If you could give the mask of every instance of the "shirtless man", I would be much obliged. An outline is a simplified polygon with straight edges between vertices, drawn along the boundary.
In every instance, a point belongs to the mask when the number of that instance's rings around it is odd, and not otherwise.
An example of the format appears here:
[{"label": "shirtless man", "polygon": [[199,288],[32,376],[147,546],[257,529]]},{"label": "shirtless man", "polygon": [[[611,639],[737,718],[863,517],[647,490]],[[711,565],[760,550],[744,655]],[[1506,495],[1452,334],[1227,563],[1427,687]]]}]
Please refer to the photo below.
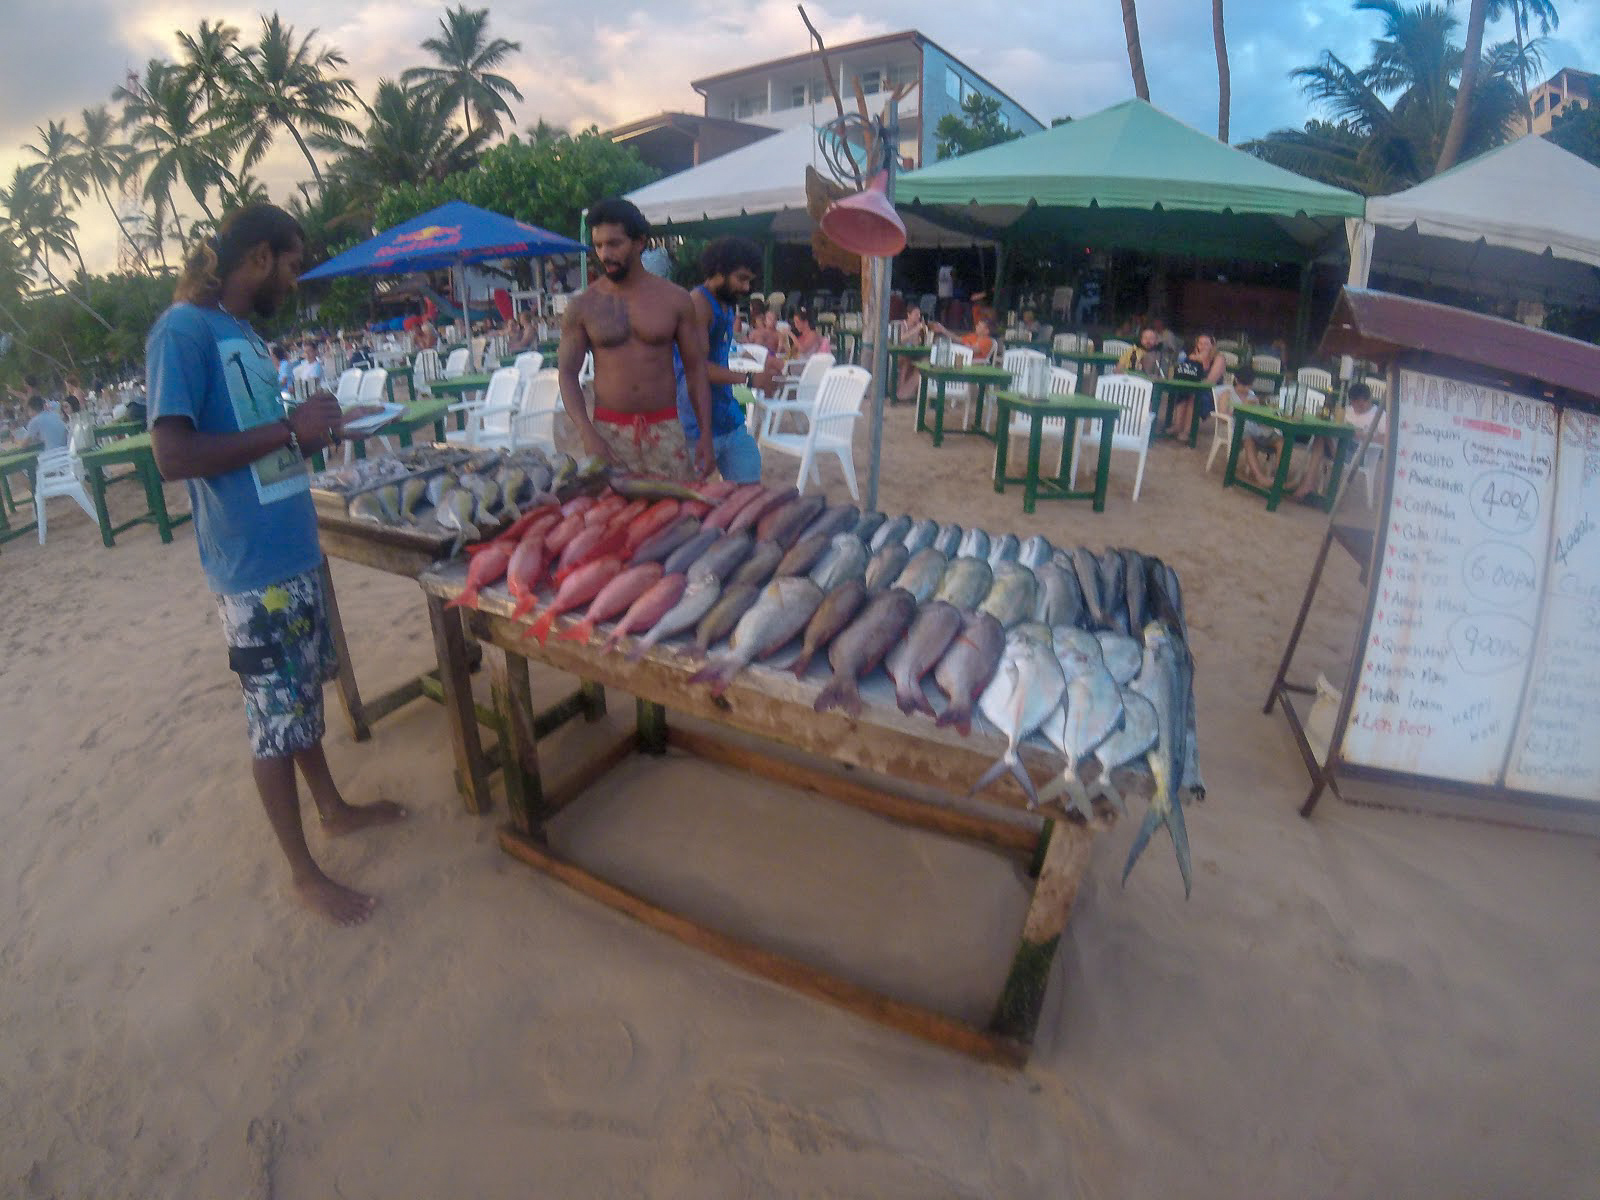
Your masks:
[{"label": "shirtless man", "polygon": [[[564,319],[558,358],[560,385],[566,420],[557,422],[557,446],[576,456],[590,454],[640,475],[668,478],[704,477],[715,467],[709,387],[705,367],[708,343],[687,291],[645,270],[640,259],[650,227],[640,211],[628,201],[607,198],[589,209],[592,244],[604,277],[570,301]],[[678,416],[673,348],[677,345],[699,431],[692,454]],[[595,412],[588,412],[579,376],[586,354],[593,352]]]}]

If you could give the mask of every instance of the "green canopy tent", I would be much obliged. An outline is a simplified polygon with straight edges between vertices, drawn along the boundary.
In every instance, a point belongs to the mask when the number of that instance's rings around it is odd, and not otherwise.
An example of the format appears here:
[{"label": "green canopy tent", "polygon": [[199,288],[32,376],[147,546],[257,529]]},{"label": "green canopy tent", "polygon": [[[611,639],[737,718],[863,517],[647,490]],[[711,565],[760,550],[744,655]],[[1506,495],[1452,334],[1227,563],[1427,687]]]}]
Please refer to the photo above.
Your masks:
[{"label": "green canopy tent", "polygon": [[1344,248],[1344,219],[1364,214],[1361,195],[1310,180],[1272,165],[1190,127],[1141,100],[1132,99],[1087,117],[909,173],[897,180],[896,204],[909,213],[960,214],[974,225],[992,229],[1005,247],[1034,239],[1157,253],[1300,263],[1302,285],[1297,343],[1304,341],[1312,263],[1330,247]]}]

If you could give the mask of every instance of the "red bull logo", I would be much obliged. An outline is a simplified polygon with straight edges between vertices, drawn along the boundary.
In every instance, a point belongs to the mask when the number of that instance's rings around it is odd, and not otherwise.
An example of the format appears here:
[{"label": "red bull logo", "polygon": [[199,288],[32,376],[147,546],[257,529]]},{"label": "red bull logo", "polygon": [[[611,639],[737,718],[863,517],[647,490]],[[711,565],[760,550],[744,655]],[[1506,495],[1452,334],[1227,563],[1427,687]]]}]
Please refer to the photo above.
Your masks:
[{"label": "red bull logo", "polygon": [[442,249],[458,244],[461,239],[462,229],[460,225],[445,226],[429,225],[409,232],[396,234],[390,242],[376,251],[375,257],[382,259],[424,251]]}]

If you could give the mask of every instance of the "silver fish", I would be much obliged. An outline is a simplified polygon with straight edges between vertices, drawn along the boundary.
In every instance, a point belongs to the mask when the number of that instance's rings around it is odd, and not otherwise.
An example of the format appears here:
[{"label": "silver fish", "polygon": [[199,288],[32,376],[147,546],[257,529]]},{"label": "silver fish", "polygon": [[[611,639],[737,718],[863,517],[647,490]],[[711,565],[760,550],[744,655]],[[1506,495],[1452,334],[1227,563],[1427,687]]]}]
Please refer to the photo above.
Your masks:
[{"label": "silver fish", "polygon": [[876,551],[867,568],[865,579],[868,592],[875,593],[890,587],[905,567],[911,557],[901,541],[893,541]]},{"label": "silver fish", "polygon": [[923,549],[931,547],[938,534],[938,524],[930,519],[923,519],[915,522],[905,535],[904,542],[907,548],[914,556]]},{"label": "silver fish", "polygon": [[1129,684],[1137,675],[1142,665],[1143,649],[1134,638],[1110,631],[1101,631],[1096,636],[1100,643],[1106,668],[1120,687]]},{"label": "silver fish", "polygon": [[1052,631],[1050,627],[1041,622],[1030,620],[1024,620],[1008,630],[1008,636],[1024,637],[1038,642],[1042,645],[1054,646],[1054,642]]},{"label": "silver fish", "polygon": [[951,523],[945,523],[940,526],[932,545],[949,559],[956,556],[964,535],[961,526]]},{"label": "silver fish", "polygon": [[1112,771],[1145,755],[1155,744],[1158,734],[1158,724],[1154,706],[1139,693],[1125,687],[1120,689],[1123,711],[1122,725],[1102,742],[1093,754],[1102,768],[1095,785],[1096,793],[1106,796],[1122,811],[1126,813],[1126,803],[1110,778]]},{"label": "silver fish", "polygon": [[818,713],[835,708],[842,709],[852,717],[859,716],[862,706],[859,690],[859,679],[873,670],[905,633],[916,612],[916,603],[908,592],[897,587],[874,595],[854,621],[834,638],[829,648],[829,660],[834,675],[813,704]]},{"label": "silver fish", "polygon": [[800,538],[822,533],[831,537],[842,532],[853,531],[858,526],[860,519],[859,509],[852,505],[840,504],[826,509],[801,531]]},{"label": "silver fish", "polygon": [[868,551],[860,539],[849,533],[839,533],[831,539],[830,547],[810,573],[812,580],[826,592],[831,592],[848,580],[863,581],[868,561]]},{"label": "silver fish", "polygon": [[962,537],[957,552],[958,557],[968,557],[988,560],[991,548],[991,539],[983,529],[969,529]]},{"label": "silver fish", "polygon": [[732,575],[729,581],[730,585],[750,584],[761,588],[772,578],[777,567],[786,554],[775,542],[759,541],[755,545],[750,555]]},{"label": "silver fish", "polygon": [[357,495],[349,504],[349,513],[353,518],[387,525],[388,520],[383,508],[375,495],[371,492],[365,492]]},{"label": "silver fish", "polygon": [[912,527],[913,519],[905,514],[885,521],[874,531],[868,548],[875,554],[891,542],[903,542]]},{"label": "silver fish", "polygon": [[1038,805],[1038,794],[1018,755],[1019,743],[1039,729],[1041,725],[1059,705],[1066,685],[1055,650],[1031,637],[1008,634],[998,668],[977,701],[983,714],[1007,739],[1006,751],[979,779],[968,794],[975,795],[1009,771],[1021,786],[1032,808]]},{"label": "silver fish", "polygon": [[391,483],[378,488],[369,494],[373,495],[380,507],[387,523],[398,523],[401,519],[400,506],[401,502],[400,489]]},{"label": "silver fish", "polygon": [[399,491],[399,514],[402,520],[409,522],[414,521],[416,507],[426,494],[427,486],[426,481],[417,477],[409,477],[401,483]]},{"label": "silver fish", "polygon": [[831,539],[828,535],[818,534],[802,539],[784,553],[777,564],[774,575],[780,577],[798,575],[808,575],[813,567],[824,558],[829,551]]},{"label": "silver fish", "polygon": [[722,535],[717,529],[699,529],[690,539],[671,552],[663,564],[665,574],[686,573],[711,546],[717,542]]},{"label": "silver fish", "polygon": [[1005,645],[1005,634],[998,621],[988,613],[969,612],[964,614],[964,623],[958,636],[933,670],[934,680],[949,700],[936,723],[940,726],[954,726],[964,737],[970,732],[972,706],[993,677]]},{"label": "silver fish", "polygon": [[738,584],[730,582],[696,627],[695,644],[697,652],[702,655],[713,645],[732,632],[738,621],[758,599],[761,589],[754,584]]},{"label": "silver fish", "polygon": [[551,458],[552,480],[550,486],[551,490],[559,490],[574,479],[577,473],[578,464],[569,454],[560,453]]},{"label": "silver fish", "polygon": [[672,637],[695,628],[717,601],[721,592],[721,581],[714,575],[707,575],[697,578],[691,577],[680,600],[641,638],[637,640],[627,656],[630,661],[637,661],[653,645],[665,638]]},{"label": "silver fish", "polygon": [[1151,622],[1144,627],[1145,654],[1141,672],[1130,687],[1149,701],[1157,714],[1157,742],[1145,755],[1155,787],[1144,819],[1134,838],[1123,872],[1124,882],[1158,825],[1166,825],[1172,838],[1187,898],[1191,890],[1190,855],[1179,790],[1186,752],[1185,743],[1187,735],[1184,706],[1191,684],[1186,652],[1171,629],[1164,622]]},{"label": "silver fish", "polygon": [[434,517],[438,524],[447,529],[456,531],[457,537],[452,550],[452,556],[467,541],[478,540],[482,535],[471,519],[476,507],[476,499],[470,492],[458,487],[447,491],[435,509]]},{"label": "silver fish", "polygon": [[993,584],[993,572],[986,559],[981,557],[960,557],[949,563],[934,599],[947,602],[964,611],[975,610],[988,594]]},{"label": "silver fish", "polygon": [[905,638],[887,657],[886,668],[895,685],[897,703],[902,713],[923,712],[930,717],[936,716],[923,691],[922,679],[941,659],[964,625],[964,615],[954,605],[941,601],[934,601],[921,607]]},{"label": "silver fish", "polygon": [[711,576],[720,580],[728,578],[752,553],[754,541],[750,534],[741,531],[737,533],[724,533],[690,567],[688,572],[691,582],[700,577]]},{"label": "silver fish", "polygon": [[1102,585],[1098,562],[1093,553],[1080,545],[1072,550],[1071,562],[1083,595],[1090,625],[1096,629],[1112,628],[1113,624],[1108,611],[1106,598]]},{"label": "silver fish", "polygon": [[553,475],[548,465],[542,464],[534,464],[524,468],[527,479],[527,488],[530,493],[537,493],[550,491]]},{"label": "silver fish", "polygon": [[721,695],[736,675],[752,662],[774,653],[803,630],[824,599],[822,591],[806,577],[787,576],[775,579],[764,588],[758,600],[740,619],[733,633],[729,650],[694,675],[689,682],[706,682],[713,696]]},{"label": "silver fish", "polygon": [[701,532],[699,518],[692,516],[678,517],[668,526],[645,540],[638,548],[629,561],[630,566],[654,562],[665,562],[675,551],[698,536]]},{"label": "silver fish", "polygon": [[457,486],[457,476],[445,470],[427,479],[426,492],[427,498],[430,503],[437,506],[442,496],[451,488]]},{"label": "silver fish", "polygon": [[492,480],[485,480],[483,486],[477,493],[478,502],[474,517],[474,521],[482,525],[493,525],[496,521],[497,515],[503,508],[503,499],[499,485]]},{"label": "silver fish", "polygon": [[1054,549],[1046,538],[1040,535],[1035,535],[1028,538],[1019,548],[1017,560],[1023,565],[1032,568],[1051,561]]},{"label": "silver fish", "polygon": [[990,549],[988,557],[991,567],[997,567],[1001,562],[1016,561],[1020,552],[1020,543],[1015,534],[1007,533],[992,543]]},{"label": "silver fish", "polygon": [[894,586],[909,591],[919,605],[931,599],[942,581],[947,565],[945,557],[929,545],[915,552],[895,581]]},{"label": "silver fish", "polygon": [[1083,602],[1076,578],[1050,560],[1032,568],[1039,586],[1034,611],[1035,618],[1052,627],[1079,624],[1083,615]]},{"label": "silver fish", "polygon": [[1011,561],[1002,560],[994,568],[994,582],[978,608],[993,615],[1006,629],[1033,615],[1038,584],[1029,569]]},{"label": "silver fish", "polygon": [[1122,720],[1122,705],[1118,686],[1104,665],[1100,644],[1094,635],[1077,627],[1066,627],[1055,631],[1053,647],[1066,680],[1064,704],[1043,725],[1044,736],[1063,754],[1064,761],[1057,788],[1050,790],[1051,797],[1061,791],[1067,792],[1071,803],[1088,820],[1093,820],[1092,802],[1079,777],[1079,764],[1106,739]]},{"label": "silver fish", "polygon": [[1146,573],[1143,558],[1138,552],[1130,549],[1123,549],[1118,552],[1123,561],[1124,590],[1130,631],[1141,630],[1150,617],[1146,593]]},{"label": "silver fish", "polygon": [[497,475],[497,481],[508,506],[515,507],[520,501],[528,482],[528,477],[522,469],[514,465],[508,464],[503,466]]},{"label": "silver fish", "polygon": [[864,585],[859,578],[848,580],[829,591],[805,629],[801,651],[789,669],[798,677],[804,676],[817,652],[823,649],[849,624],[868,597]]},{"label": "silver fish", "polygon": [[871,548],[873,536],[886,520],[885,514],[875,510],[864,513],[849,531],[859,538]]}]

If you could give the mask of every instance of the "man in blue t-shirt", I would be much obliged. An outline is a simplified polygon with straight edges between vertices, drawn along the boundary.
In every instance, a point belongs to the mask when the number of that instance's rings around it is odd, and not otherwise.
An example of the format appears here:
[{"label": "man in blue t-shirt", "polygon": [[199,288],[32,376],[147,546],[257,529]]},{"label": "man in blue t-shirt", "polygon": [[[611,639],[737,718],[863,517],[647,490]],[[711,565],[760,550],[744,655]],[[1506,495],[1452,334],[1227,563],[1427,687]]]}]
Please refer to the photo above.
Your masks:
[{"label": "man in blue t-shirt", "polygon": [[240,676],[252,749],[254,778],[271,825],[291,866],[295,894],[310,908],[340,924],[356,924],[370,915],[375,899],[335,882],[323,873],[308,850],[300,813],[295,767],[304,775],[326,832],[340,834],[398,819],[404,812],[389,800],[361,806],[347,804],[333,781],[323,751],[323,685],[336,671],[321,575],[323,562],[309,489],[307,456],[337,442],[342,410],[333,395],[321,390],[284,416],[272,355],[247,318],[271,316],[298,283],[304,240],[298,223],[279,207],[257,203],[226,216],[217,235],[191,253],[171,306],[153,327],[147,343],[148,401],[154,456],[163,477],[188,483],[202,568],[216,599],[229,651],[229,667]]},{"label": "man in blue t-shirt", "polygon": [[[757,443],[747,430],[744,412],[731,390],[734,383],[764,391],[773,391],[777,364],[771,356],[760,372],[738,372],[728,369],[733,333],[734,306],[749,293],[762,261],[759,246],[745,238],[723,237],[708,244],[700,259],[705,281],[690,293],[698,325],[707,332],[708,346],[705,371],[710,385],[713,449],[720,475],[730,483],[753,483],[761,480],[761,457]],[[690,445],[695,444],[699,431],[682,362],[675,352],[678,414]]]}]

